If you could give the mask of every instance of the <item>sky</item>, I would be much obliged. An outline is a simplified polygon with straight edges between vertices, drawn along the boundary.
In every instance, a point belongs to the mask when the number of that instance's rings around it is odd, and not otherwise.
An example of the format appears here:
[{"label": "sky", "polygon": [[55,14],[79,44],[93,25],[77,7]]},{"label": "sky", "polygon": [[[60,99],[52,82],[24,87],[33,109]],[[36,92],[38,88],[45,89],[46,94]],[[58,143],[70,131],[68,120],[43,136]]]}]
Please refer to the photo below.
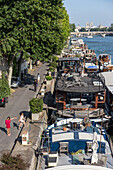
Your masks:
[{"label": "sky", "polygon": [[104,26],[110,26],[113,21],[113,0],[63,0],[64,5],[66,8],[67,12],[69,16],[70,23],[75,23],[76,26],[80,25],[81,26],[86,26],[86,23],[88,22],[91,23],[92,21],[94,26],[99,26],[101,23]]}]

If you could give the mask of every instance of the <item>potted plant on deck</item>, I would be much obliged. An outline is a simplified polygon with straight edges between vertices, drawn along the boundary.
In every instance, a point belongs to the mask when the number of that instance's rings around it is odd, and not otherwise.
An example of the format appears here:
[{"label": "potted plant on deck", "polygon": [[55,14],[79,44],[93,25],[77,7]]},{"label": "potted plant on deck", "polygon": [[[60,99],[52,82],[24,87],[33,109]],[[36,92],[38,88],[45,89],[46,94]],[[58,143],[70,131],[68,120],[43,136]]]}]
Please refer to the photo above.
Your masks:
[{"label": "potted plant on deck", "polygon": [[37,121],[38,120],[41,113],[42,113],[43,107],[43,99],[35,98],[31,99],[29,102],[30,106],[30,110],[32,114],[32,121]]}]

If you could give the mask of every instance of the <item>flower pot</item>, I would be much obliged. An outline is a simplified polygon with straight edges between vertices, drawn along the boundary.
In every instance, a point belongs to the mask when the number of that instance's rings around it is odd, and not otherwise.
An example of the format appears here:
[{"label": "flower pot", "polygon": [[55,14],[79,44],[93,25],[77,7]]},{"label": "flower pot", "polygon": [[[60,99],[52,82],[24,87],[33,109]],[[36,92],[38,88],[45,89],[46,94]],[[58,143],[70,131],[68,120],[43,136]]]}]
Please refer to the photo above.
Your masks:
[{"label": "flower pot", "polygon": [[38,113],[32,113],[32,121],[36,121],[39,120],[40,112]]},{"label": "flower pot", "polygon": [[51,85],[52,80],[48,80],[46,83],[47,85]]}]

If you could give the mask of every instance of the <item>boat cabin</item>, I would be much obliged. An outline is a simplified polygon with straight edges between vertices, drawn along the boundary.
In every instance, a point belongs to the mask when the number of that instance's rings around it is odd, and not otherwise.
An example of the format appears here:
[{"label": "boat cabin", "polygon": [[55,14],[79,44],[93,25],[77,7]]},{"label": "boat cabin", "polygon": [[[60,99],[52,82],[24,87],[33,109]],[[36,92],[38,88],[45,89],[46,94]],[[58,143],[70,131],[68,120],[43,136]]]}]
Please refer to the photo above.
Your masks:
[{"label": "boat cabin", "polygon": [[[113,81],[112,76],[113,78],[113,72],[104,72],[100,74],[100,77],[103,82],[104,85],[106,89],[106,97],[105,108],[106,114],[112,116],[113,118]],[[104,78],[105,81],[103,81]]]},{"label": "boat cabin", "polygon": [[99,57],[99,61],[101,64],[102,65],[106,65],[111,64],[111,56],[108,54],[100,54]]},{"label": "boat cabin", "polygon": [[94,113],[90,116],[94,117],[98,115],[103,114],[103,109],[102,109],[104,106],[106,96],[105,89],[103,85],[98,76],[94,75],[90,77],[91,76],[85,75],[81,75],[81,77],[79,73],[72,72],[74,73],[65,73],[59,72],[57,79],[55,90],[56,92],[56,106],[58,110],[58,114],[62,115],[66,115],[62,113],[64,113],[68,110],[70,112],[67,112],[73,115],[75,112],[76,116],[83,117],[87,116],[89,114]]},{"label": "boat cabin", "polygon": [[58,68],[59,70],[63,70],[64,74],[65,73],[69,71],[70,72],[71,71],[75,72],[77,67],[79,66],[80,62],[80,58],[78,57],[65,57],[63,58],[59,58],[58,64]]}]

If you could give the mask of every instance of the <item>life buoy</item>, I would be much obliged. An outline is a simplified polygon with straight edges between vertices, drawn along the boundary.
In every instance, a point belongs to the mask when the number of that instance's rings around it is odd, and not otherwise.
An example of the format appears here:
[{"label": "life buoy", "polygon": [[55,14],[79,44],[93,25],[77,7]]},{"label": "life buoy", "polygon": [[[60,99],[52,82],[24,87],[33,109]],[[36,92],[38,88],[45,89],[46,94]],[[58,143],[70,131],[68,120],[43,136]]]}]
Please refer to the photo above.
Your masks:
[{"label": "life buoy", "polygon": [[86,117],[83,119],[84,123],[88,123],[89,122],[89,118],[87,117]]}]

